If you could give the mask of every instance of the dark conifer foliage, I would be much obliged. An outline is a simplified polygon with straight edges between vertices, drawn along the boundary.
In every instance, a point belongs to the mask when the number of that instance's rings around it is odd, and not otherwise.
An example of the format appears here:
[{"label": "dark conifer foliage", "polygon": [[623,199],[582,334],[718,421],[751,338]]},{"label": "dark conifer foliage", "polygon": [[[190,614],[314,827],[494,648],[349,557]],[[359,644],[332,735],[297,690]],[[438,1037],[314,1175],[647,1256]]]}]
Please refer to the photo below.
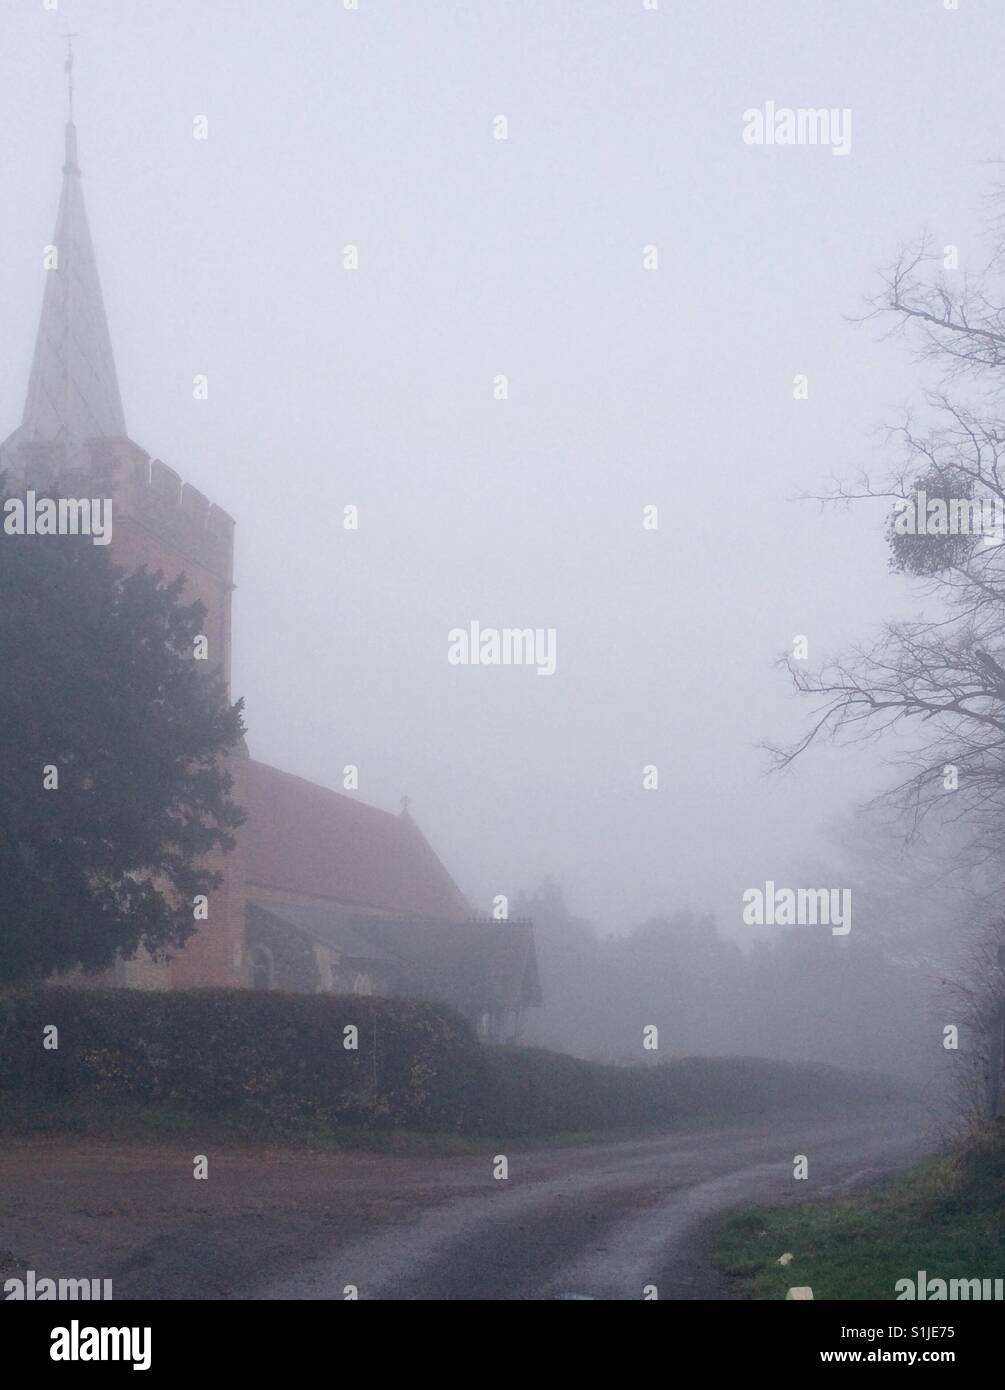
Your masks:
[{"label": "dark conifer foliage", "polygon": [[182,944],[195,930],[193,901],[220,882],[205,856],[234,847],[232,833],[244,816],[230,798],[232,782],[223,761],[243,735],[241,702],[230,705],[222,679],[207,662],[194,659],[195,639],[203,631],[204,607],[181,602],[184,576],[170,583],[144,569],[127,576],[89,536],[0,536],[0,983],[43,977],[78,966],[95,971],[144,945],[157,956]]}]

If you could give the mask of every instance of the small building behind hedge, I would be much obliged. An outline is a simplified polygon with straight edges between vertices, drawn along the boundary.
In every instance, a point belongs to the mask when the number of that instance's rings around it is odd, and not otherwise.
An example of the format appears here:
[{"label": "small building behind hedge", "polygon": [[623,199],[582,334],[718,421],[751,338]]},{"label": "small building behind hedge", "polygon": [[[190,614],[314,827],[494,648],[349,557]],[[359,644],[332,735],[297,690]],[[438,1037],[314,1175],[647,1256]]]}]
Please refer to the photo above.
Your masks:
[{"label": "small building behind hedge", "polygon": [[529,921],[396,919],[378,915],[365,916],[339,907],[249,902],[247,939],[255,987],[405,997],[450,1005],[468,1019],[482,1036],[498,1041],[518,1038],[525,1008],[541,1004],[532,927]]},{"label": "small building behind hedge", "polygon": [[496,1040],[518,1036],[524,1011],[541,1003],[532,925],[527,921],[478,920],[404,804],[397,816],[259,763],[249,762],[243,784],[248,821],[241,831],[246,896],[245,949],[249,984],[257,988],[391,995],[445,1003],[461,1012],[482,1035]]},{"label": "small building behind hedge", "polygon": [[[482,1037],[500,1042],[518,1038],[526,1009],[542,1004],[532,923],[527,920],[478,919],[405,806],[396,816],[249,758],[235,764],[236,795],[248,814],[234,853],[226,858],[224,891],[243,908],[240,940],[233,946],[233,969],[221,978],[204,971],[205,952],[198,937],[171,962],[154,962],[144,955],[120,963],[102,982],[144,988],[186,988],[219,984],[264,990],[399,997],[446,1004],[465,1016]],[[212,905],[209,924],[199,933],[204,942],[212,928]]]}]

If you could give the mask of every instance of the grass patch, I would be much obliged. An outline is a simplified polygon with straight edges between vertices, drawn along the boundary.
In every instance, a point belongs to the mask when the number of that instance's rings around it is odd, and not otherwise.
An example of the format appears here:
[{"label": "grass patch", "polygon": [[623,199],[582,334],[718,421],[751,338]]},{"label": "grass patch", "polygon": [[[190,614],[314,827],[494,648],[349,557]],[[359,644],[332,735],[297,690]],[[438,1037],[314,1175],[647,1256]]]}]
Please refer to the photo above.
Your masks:
[{"label": "grass patch", "polygon": [[365,1152],[444,1156],[482,1153],[486,1144],[472,1137],[450,1133],[373,1127],[362,1124],[333,1124],[321,1118],[303,1117],[281,1120],[264,1111],[247,1108],[213,1113],[179,1105],[111,1103],[85,1104],[72,1100],[59,1103],[21,1099],[5,1108],[0,1120],[0,1141],[29,1137],[96,1139],[118,1143],[212,1144],[237,1149],[285,1148],[319,1152]]},{"label": "grass patch", "polygon": [[485,1136],[331,1123],[319,1117],[279,1120],[266,1111],[236,1108],[215,1113],[175,1104],[83,1103],[78,1100],[53,1101],[20,1097],[0,1110],[0,1142],[27,1137],[94,1139],[119,1143],[216,1144],[238,1149],[282,1148],[323,1152],[366,1152],[445,1157],[495,1153],[516,1146],[522,1151],[655,1139],[670,1132],[712,1131],[736,1123],[736,1116],[687,1116],[674,1123],[606,1129],[572,1130],[551,1133]]},{"label": "grass patch", "polygon": [[[1005,1273],[1005,1121],[1000,1121],[947,1156],[931,1160],[850,1200],[750,1209],[727,1220],[719,1234],[715,1263],[741,1281],[744,1295],[753,1299],[783,1299],[792,1285],[810,1285],[816,1300],[896,1300],[895,1283],[925,1270],[930,1279],[1002,1278]],[[787,1251],[795,1256],[789,1266],[778,1266],[777,1259]]]},{"label": "grass patch", "polygon": [[235,1149],[283,1148],[319,1152],[368,1152],[437,1157],[480,1155],[518,1149],[525,1152],[575,1146],[637,1142],[677,1133],[690,1134],[720,1130],[751,1122],[750,1115],[688,1115],[656,1124],[558,1131],[544,1134],[490,1135],[374,1127],[363,1124],[334,1124],[318,1116],[282,1120],[261,1109],[235,1108],[211,1112],[177,1104],[112,1102],[85,1103],[78,1099],[59,1100],[19,1097],[0,1108],[0,1148],[20,1138],[93,1139],[117,1143],[198,1145],[210,1143]]}]

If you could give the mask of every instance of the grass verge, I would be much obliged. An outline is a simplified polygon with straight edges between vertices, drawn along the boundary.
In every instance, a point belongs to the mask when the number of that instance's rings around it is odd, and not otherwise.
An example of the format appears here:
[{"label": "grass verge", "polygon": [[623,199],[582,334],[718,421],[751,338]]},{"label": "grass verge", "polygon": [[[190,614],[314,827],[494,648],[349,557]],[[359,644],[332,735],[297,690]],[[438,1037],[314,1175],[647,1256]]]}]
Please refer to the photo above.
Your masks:
[{"label": "grass verge", "polygon": [[[485,1135],[332,1122],[322,1117],[277,1117],[265,1107],[232,1106],[206,1110],[177,1103],[86,1101],[79,1097],[59,1099],[15,1096],[0,1106],[0,1150],[13,1148],[21,1138],[98,1140],[121,1144],[216,1144],[238,1149],[282,1148],[323,1152],[366,1152],[445,1157],[493,1153],[515,1148],[525,1151],[648,1140],[671,1134],[709,1133],[751,1124],[755,1118],[747,1110],[681,1114],[677,1119],[645,1125],[563,1130],[542,1134],[525,1133]],[[774,1112],[781,1119],[787,1111]]]},{"label": "grass verge", "polygon": [[[1005,1119],[967,1141],[950,1155],[929,1161],[850,1200],[750,1209],[728,1219],[720,1230],[716,1252],[717,1266],[741,1281],[742,1295],[754,1299],[783,1299],[792,1285],[810,1285],[816,1300],[897,1300],[896,1281],[916,1278],[923,1269],[930,1280],[1001,1278],[1005,1271]],[[794,1258],[787,1266],[778,1266],[778,1258],[789,1251]]]}]

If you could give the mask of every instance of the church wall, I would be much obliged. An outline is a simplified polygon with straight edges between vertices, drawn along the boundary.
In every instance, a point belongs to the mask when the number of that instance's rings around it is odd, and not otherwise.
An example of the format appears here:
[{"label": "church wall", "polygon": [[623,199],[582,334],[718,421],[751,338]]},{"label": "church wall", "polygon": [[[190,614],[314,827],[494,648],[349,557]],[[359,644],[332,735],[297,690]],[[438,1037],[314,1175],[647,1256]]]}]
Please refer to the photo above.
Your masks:
[{"label": "church wall", "polygon": [[[227,855],[218,851],[207,857],[207,866],[222,875],[221,886],[209,894],[208,919],[196,924],[196,932],[170,962],[170,983],[172,988],[217,987],[243,987],[247,984],[245,952],[246,891],[241,829],[235,833],[237,847]],[[236,756],[228,761],[228,769],[235,781],[231,795],[238,805],[245,805],[242,793],[246,760]]]},{"label": "church wall", "polygon": [[170,987],[170,963],[162,960],[154,960],[147,950],[141,947],[132,959],[121,963],[123,968],[121,983],[130,988],[145,990],[164,990]]},{"label": "church wall", "polygon": [[[112,559],[130,572],[142,566],[169,579],[186,574],[185,601],[200,600],[208,610],[204,626],[209,645],[209,662],[221,668],[229,689],[234,521],[159,460],[151,461],[145,452],[129,440],[99,440],[90,445],[90,494],[113,497]],[[245,984],[243,944],[245,897],[240,835],[237,848],[227,855],[216,851],[206,859],[209,867],[223,876],[220,887],[210,894],[208,918],[165,968],[134,961],[132,982],[141,987],[239,986]],[[233,798],[241,805],[244,757],[234,756],[227,765],[234,780]]]},{"label": "church wall", "polygon": [[312,942],[300,932],[275,924],[258,916],[249,921],[246,930],[246,948],[249,955],[258,947],[265,947],[271,959],[272,967],[272,988],[288,991],[313,993],[325,988],[327,971],[322,968],[328,962],[320,958]]}]

